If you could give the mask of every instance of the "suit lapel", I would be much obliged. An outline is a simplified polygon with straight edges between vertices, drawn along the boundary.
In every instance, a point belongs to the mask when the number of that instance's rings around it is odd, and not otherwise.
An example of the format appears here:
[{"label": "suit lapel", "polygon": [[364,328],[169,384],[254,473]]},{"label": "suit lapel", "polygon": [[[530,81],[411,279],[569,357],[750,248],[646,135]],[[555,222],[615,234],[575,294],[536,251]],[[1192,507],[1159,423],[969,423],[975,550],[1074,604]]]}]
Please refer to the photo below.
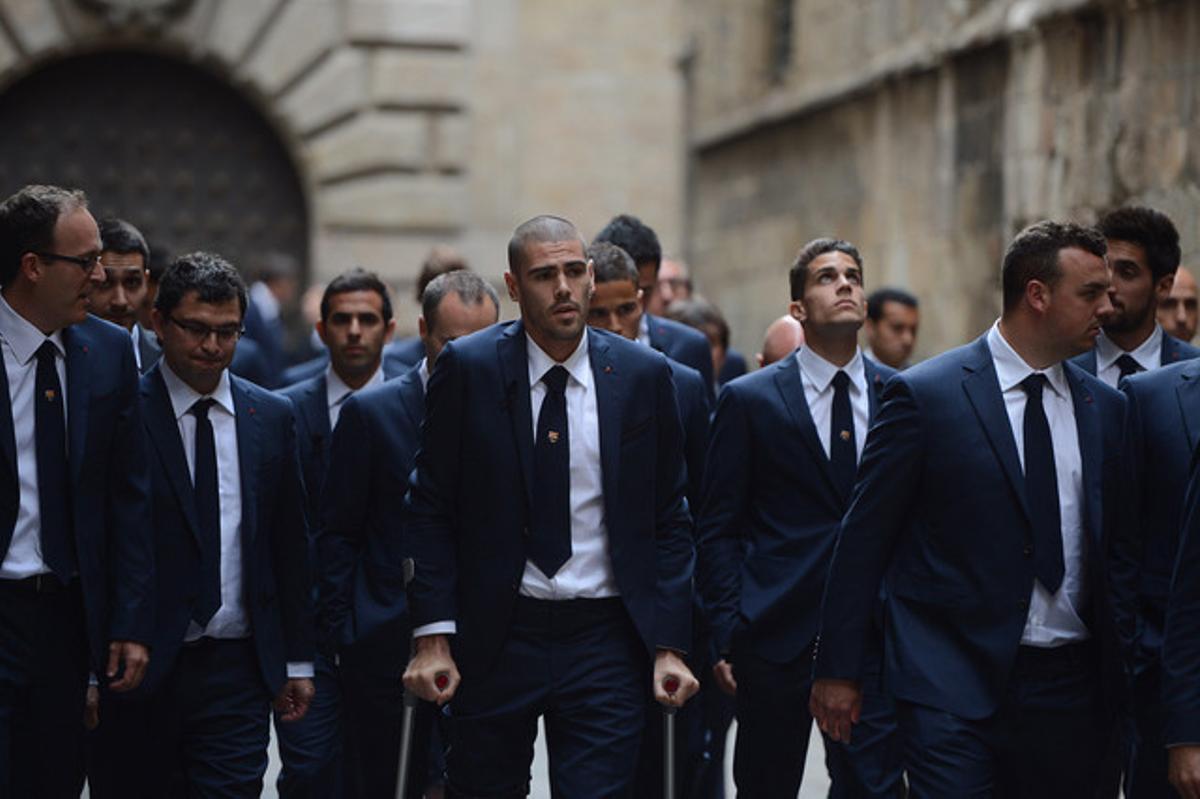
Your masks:
[{"label": "suit lapel", "polygon": [[199,526],[193,485],[189,472],[177,420],[161,373],[156,365],[143,381],[140,389],[143,405],[143,418],[151,440],[159,455],[168,479],[198,546],[202,546],[199,536]]},{"label": "suit lapel", "polygon": [[1099,410],[1091,393],[1073,372],[1072,365],[1064,362],[1063,367],[1072,395],[1082,466],[1083,491],[1086,503],[1087,519],[1090,523],[1093,542],[1100,543],[1102,532],[1102,510],[1101,505],[1103,437]]},{"label": "suit lapel", "polygon": [[1184,426],[1187,433],[1189,449],[1194,451],[1200,438],[1200,361],[1196,361],[1196,365],[1190,365],[1180,372],[1176,387],[1176,394]]},{"label": "suit lapel", "polygon": [[511,323],[503,332],[497,343],[498,356],[504,388],[503,407],[507,410],[521,467],[526,494],[527,508],[532,507],[533,501],[532,489],[533,483],[533,427],[525,336],[522,323],[518,322]]},{"label": "suit lapel", "polygon": [[230,375],[231,389],[235,411],[235,419],[242,499],[241,533],[243,549],[243,562],[248,570],[257,530],[257,501],[258,473],[257,468],[261,451],[260,438],[260,426],[255,405],[240,384],[240,379]]},{"label": "suit lapel", "polygon": [[809,450],[814,462],[817,463],[830,497],[834,502],[835,507],[842,507],[842,500],[834,482],[828,455],[822,445],[805,396],[800,368],[795,355],[791,355],[782,360],[775,367],[774,381],[785,406],[788,410],[801,440]]},{"label": "suit lapel", "polygon": [[89,401],[90,368],[89,339],[80,329],[73,327],[64,330],[63,337],[66,353],[67,400],[68,410],[69,461],[72,477],[72,485],[77,486],[84,461]]},{"label": "suit lapel", "polygon": [[[5,360],[6,356],[4,346],[0,344],[0,451],[3,457],[3,461],[14,484],[18,481],[15,441],[15,431],[13,421]],[[7,551],[7,543],[0,551],[0,558]],[[1,537],[12,531],[0,531]],[[19,489],[13,494],[19,496]]]},{"label": "suit lapel", "polygon": [[419,432],[423,421],[424,393],[420,376],[415,368],[398,378],[402,411],[408,419],[413,429]]},{"label": "suit lapel", "polygon": [[303,401],[298,406],[305,419],[305,427],[310,432],[311,442],[319,467],[323,467],[327,457],[328,446],[331,433],[327,403],[327,384],[325,375],[320,377],[308,389]]},{"label": "suit lapel", "polygon": [[865,357],[863,359],[867,384],[867,390],[869,405],[869,411],[868,426],[876,416],[885,382],[880,372],[873,361]]},{"label": "suit lapel", "polygon": [[973,362],[963,367],[967,373],[963,380],[963,388],[998,459],[1019,501],[1020,506],[1027,519],[1031,519],[1025,495],[1024,474],[1021,468],[1013,434],[992,358],[984,336],[974,343]]},{"label": "suit lapel", "polygon": [[1084,353],[1079,359],[1078,365],[1087,372],[1093,376],[1097,375],[1098,368],[1096,348],[1094,346],[1092,349]]},{"label": "suit lapel", "polygon": [[624,391],[619,372],[612,361],[608,343],[593,331],[588,334],[590,367],[593,374],[600,441],[602,480],[607,518],[614,519],[618,517],[612,504],[618,499],[620,445]]}]

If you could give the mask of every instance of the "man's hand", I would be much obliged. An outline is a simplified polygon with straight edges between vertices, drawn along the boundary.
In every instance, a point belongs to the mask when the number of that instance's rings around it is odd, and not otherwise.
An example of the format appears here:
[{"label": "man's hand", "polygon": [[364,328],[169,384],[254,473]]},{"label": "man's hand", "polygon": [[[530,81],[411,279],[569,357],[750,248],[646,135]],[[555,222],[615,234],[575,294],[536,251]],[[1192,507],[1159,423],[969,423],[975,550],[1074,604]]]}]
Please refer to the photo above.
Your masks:
[{"label": "man's hand", "polygon": [[728,661],[721,659],[713,666],[712,671],[713,676],[720,690],[730,696],[736,696],[737,684],[734,674],[733,666]]},{"label": "man's hand", "polygon": [[[659,649],[655,658],[653,682],[655,699],[661,704],[677,708],[683,706],[685,702],[699,690],[699,683],[681,657],[675,651]],[[669,688],[675,688],[672,692]]]},{"label": "man's hand", "polygon": [[294,722],[302,719],[307,712],[315,693],[315,689],[312,679],[305,678],[288,679],[280,693],[274,701],[274,707],[280,714],[280,721],[287,722]]},{"label": "man's hand", "polygon": [[1182,799],[1200,799],[1200,745],[1183,745],[1168,748],[1168,778]]},{"label": "man's hand", "polygon": [[95,730],[99,724],[99,690],[97,685],[89,684],[87,688],[85,705],[84,724],[85,729],[89,731]]},{"label": "man's hand", "polygon": [[444,635],[431,635],[416,638],[416,650],[403,675],[403,683],[405,688],[424,700],[436,703],[440,706],[451,700],[462,680],[450,651],[449,639]]},{"label": "man's hand", "polygon": [[[111,681],[108,688],[115,692],[124,692],[132,690],[138,686],[144,677],[149,658],[148,648],[142,644],[130,641],[111,641],[109,648],[109,655],[106,670],[106,678]],[[124,668],[121,678],[114,681],[123,662]]]},{"label": "man's hand", "polygon": [[849,744],[852,724],[858,723],[860,718],[862,694],[857,682],[843,679],[818,679],[813,682],[810,694],[810,712],[818,724],[820,730],[828,735],[835,741]]}]

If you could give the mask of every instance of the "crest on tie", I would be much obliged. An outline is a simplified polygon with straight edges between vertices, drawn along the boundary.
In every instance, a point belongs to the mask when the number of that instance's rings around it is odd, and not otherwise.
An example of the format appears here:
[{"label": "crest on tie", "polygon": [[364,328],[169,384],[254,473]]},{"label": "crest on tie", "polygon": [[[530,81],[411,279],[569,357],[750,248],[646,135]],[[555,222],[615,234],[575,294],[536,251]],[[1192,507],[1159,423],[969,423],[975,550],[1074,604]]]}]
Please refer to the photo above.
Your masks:
[{"label": "crest on tie", "polygon": [[839,434],[842,441],[848,442],[850,439],[850,431],[846,430],[842,430]]},{"label": "crest on tie", "polygon": [[559,442],[560,436],[559,431],[549,430],[547,436],[548,440],[550,444],[555,444]]},{"label": "crest on tie", "polygon": [[49,402],[55,401],[56,393],[54,389],[46,389],[44,392],[45,399]]}]

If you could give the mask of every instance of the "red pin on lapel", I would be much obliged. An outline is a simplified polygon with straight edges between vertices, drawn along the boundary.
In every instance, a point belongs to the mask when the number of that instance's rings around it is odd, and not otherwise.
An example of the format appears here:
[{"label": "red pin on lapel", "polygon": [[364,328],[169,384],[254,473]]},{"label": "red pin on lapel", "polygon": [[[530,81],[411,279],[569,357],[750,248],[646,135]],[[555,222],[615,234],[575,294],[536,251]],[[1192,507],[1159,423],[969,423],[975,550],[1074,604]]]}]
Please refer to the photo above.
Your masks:
[{"label": "red pin on lapel", "polygon": [[607,374],[611,374],[613,370],[612,369],[611,365],[606,365],[604,368],[604,373]]}]

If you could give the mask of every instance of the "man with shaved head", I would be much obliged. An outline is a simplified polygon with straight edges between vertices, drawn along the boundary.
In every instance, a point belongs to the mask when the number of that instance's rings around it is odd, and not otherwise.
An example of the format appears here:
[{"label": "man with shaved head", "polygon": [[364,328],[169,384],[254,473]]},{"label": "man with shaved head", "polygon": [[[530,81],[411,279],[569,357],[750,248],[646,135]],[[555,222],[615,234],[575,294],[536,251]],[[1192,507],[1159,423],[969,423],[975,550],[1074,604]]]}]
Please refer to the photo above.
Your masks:
[{"label": "man with shaved head", "polygon": [[1196,333],[1200,309],[1196,279],[1186,267],[1181,266],[1176,269],[1175,278],[1168,296],[1159,302],[1157,312],[1157,319],[1167,334],[1185,342],[1191,342]]},{"label": "man with shaved head", "polygon": [[760,368],[781,360],[804,344],[804,335],[803,328],[799,322],[789,314],[785,314],[777,319],[768,326],[761,351],[755,355]]},{"label": "man with shaved head", "polygon": [[682,431],[668,364],[661,355],[612,333],[586,327],[594,273],[582,238],[572,222],[541,215],[517,227],[508,246],[507,292],[520,307],[520,318],[450,342],[441,352],[428,383],[425,421],[411,489],[406,533],[416,567],[409,598],[417,650],[404,676],[405,685],[427,700],[450,704],[447,758],[448,790],[454,796],[505,797],[526,795],[538,718],[545,715],[553,792],[563,796],[626,796],[631,791],[649,685],[660,704],[680,707],[699,686],[682,659],[690,644],[692,550],[685,490]]}]

